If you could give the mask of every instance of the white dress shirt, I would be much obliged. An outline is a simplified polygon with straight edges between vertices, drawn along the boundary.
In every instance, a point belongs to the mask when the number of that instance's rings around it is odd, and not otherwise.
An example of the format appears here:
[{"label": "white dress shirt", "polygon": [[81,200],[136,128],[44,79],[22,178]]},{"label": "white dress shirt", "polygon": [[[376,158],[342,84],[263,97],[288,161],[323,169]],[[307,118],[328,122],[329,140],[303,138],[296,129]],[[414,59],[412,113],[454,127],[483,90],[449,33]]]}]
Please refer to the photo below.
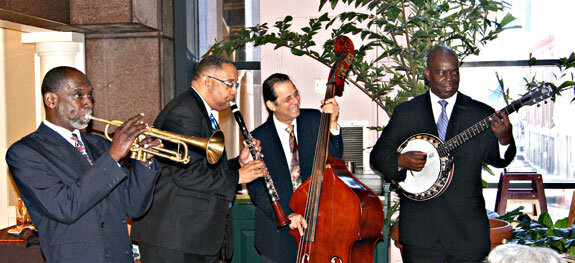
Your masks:
[{"label": "white dress shirt", "polygon": [[[442,99],[440,98],[432,92],[430,91],[431,104],[433,112],[435,123],[437,123],[442,110],[442,106],[438,103]],[[447,101],[448,103],[446,106],[446,113],[449,120],[453,111],[454,105],[456,101],[458,92],[454,95],[449,98],[443,100]],[[507,145],[503,145],[499,142],[499,148],[500,158],[503,158],[509,146],[509,144]]]},{"label": "white dress shirt", "polygon": [[72,132],[65,128],[56,125],[46,120],[43,120],[43,124],[44,124],[59,134],[75,148],[76,147],[76,143],[75,142],[72,138],[72,134],[76,134],[79,139],[82,143],[84,145],[86,145],[83,140],[79,130],[77,129],[76,129]]}]

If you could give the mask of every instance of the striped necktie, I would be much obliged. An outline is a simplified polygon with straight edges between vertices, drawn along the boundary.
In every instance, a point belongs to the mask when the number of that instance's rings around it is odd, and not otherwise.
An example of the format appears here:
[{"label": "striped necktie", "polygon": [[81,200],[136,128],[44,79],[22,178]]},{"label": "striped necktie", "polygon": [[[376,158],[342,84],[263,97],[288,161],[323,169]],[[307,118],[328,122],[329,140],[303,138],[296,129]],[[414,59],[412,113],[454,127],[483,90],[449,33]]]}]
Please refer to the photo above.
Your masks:
[{"label": "striped necktie", "polygon": [[217,122],[212,113],[210,113],[210,121],[212,129],[212,132],[218,130],[219,128],[219,126]]},{"label": "striped necktie", "polygon": [[448,102],[444,100],[440,100],[437,102],[441,105],[442,109],[442,110],[437,123],[438,134],[440,138],[440,139],[445,140],[446,133],[448,125],[448,119],[446,111],[446,107],[448,103]]},{"label": "striped necktie", "polygon": [[78,134],[73,133],[72,135],[72,139],[75,143],[74,145],[77,150],[86,158],[88,162],[92,165],[93,163],[88,154],[85,148],[83,143],[79,139],[77,135]]}]

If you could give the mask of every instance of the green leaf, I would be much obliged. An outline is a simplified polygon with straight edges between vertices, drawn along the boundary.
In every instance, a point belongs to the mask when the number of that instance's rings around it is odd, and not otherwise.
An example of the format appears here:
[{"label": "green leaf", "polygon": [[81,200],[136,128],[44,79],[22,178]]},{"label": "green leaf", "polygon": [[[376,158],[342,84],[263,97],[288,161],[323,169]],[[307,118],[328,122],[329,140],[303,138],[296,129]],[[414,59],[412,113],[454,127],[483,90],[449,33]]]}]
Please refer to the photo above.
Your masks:
[{"label": "green leaf", "polygon": [[565,81],[561,84],[559,84],[561,85],[556,88],[562,90],[565,88],[570,86],[574,86],[575,85],[575,81]]},{"label": "green leaf", "polygon": [[[556,228],[566,228],[568,227],[567,223],[568,225],[568,218],[564,218],[562,219],[556,221],[558,222],[555,222],[554,227],[554,228],[558,229]],[[571,232],[570,230],[569,232]],[[568,237],[567,235],[566,237]]]},{"label": "green leaf", "polygon": [[320,0],[320,4],[318,10],[318,11],[321,10],[324,5],[327,1],[328,0]]},{"label": "green leaf", "polygon": [[292,49],[291,48],[291,53],[297,56],[301,56],[305,55],[305,52],[300,50]]},{"label": "green leaf", "polygon": [[391,21],[395,21],[398,17],[401,11],[401,9],[394,7],[387,10],[387,20],[391,22]]},{"label": "green leaf", "polygon": [[504,18],[499,22],[500,27],[501,27],[505,28],[507,25],[516,20],[516,18],[512,15],[509,13],[507,14],[506,14]]},{"label": "green leaf", "polygon": [[545,212],[542,212],[538,219],[538,223],[539,223],[544,226],[549,228],[553,227],[553,222],[548,212],[547,211],[543,211]]}]

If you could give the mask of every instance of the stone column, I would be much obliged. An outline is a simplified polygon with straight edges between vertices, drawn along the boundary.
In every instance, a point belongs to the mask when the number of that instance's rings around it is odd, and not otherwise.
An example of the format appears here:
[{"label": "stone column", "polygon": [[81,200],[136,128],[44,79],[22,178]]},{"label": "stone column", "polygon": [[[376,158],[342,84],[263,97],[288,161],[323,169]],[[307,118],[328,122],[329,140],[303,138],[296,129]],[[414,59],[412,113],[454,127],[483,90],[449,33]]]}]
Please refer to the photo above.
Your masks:
[{"label": "stone column", "polygon": [[36,124],[37,127],[44,117],[42,116],[43,106],[41,92],[41,85],[44,75],[51,69],[60,66],[68,66],[76,68],[85,73],[84,44],[84,35],[80,33],[70,32],[37,32],[35,33],[28,33],[22,34],[22,43],[35,44],[36,59],[35,66],[35,94],[37,94],[35,98]]}]

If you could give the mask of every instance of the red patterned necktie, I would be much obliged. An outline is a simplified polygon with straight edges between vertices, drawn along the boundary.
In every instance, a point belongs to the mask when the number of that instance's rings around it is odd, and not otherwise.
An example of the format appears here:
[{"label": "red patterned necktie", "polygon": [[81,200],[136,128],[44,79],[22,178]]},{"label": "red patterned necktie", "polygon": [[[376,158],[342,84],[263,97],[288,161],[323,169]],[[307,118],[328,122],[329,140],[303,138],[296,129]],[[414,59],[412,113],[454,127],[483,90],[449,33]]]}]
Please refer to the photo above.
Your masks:
[{"label": "red patterned necktie", "polygon": [[75,145],[74,145],[79,152],[87,159],[90,164],[93,164],[85,148],[84,147],[83,143],[79,140],[78,136],[74,133],[72,134],[72,139],[75,143]]},{"label": "red patterned necktie", "polygon": [[294,191],[301,185],[300,169],[298,157],[298,149],[296,140],[294,132],[294,124],[287,126],[286,130],[289,134],[290,135],[289,139],[290,151],[292,154],[292,156],[290,164],[290,171],[291,179]]}]

